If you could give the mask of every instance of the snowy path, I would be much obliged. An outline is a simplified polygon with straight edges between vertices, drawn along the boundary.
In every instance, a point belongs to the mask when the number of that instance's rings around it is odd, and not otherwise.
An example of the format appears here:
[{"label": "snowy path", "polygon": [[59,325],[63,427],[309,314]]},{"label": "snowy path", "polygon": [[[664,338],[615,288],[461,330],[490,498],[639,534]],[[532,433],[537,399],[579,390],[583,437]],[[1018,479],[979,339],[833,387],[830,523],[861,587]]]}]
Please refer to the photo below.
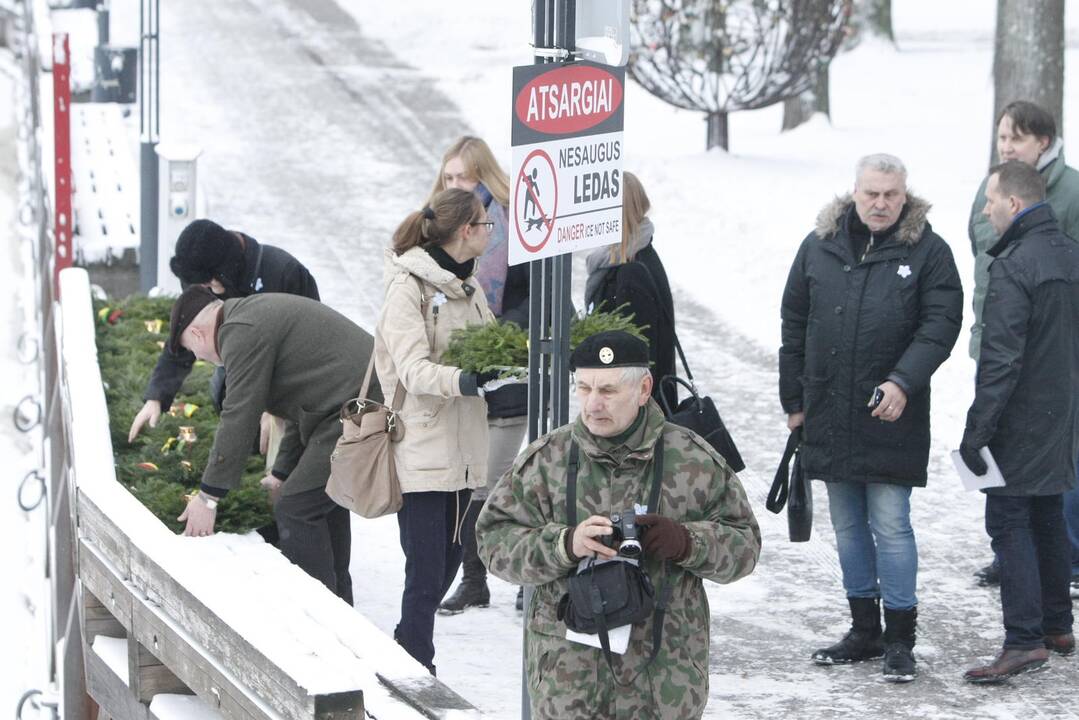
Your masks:
[{"label": "snowy path", "polygon": [[[293,252],[312,268],[326,301],[369,328],[381,298],[381,251],[403,213],[419,206],[428,191],[442,148],[468,127],[457,109],[468,97],[450,102],[434,79],[400,62],[369,38],[331,0],[193,1],[177,5],[165,3],[163,22],[163,139],[197,142],[205,148],[201,163],[214,218]],[[817,486],[817,516],[813,542],[799,546],[787,543],[785,519],[764,510],[764,500],[786,433],[777,403],[775,352],[738,335],[714,310],[693,303],[686,292],[676,290],[680,335],[701,387],[714,396],[750,467],[742,476],[765,533],[765,550],[756,574],[732,587],[709,586],[713,614],[712,699],[707,718],[839,717],[950,718],[1076,717],[1073,689],[1079,685],[1076,659],[1053,659],[1051,669],[1005,690],[964,687],[960,673],[978,657],[994,653],[999,641],[999,604],[993,592],[973,588],[970,573],[988,558],[979,500],[958,489],[941,439],[933,446],[930,489],[914,493],[914,522],[921,549],[919,658],[921,677],[903,688],[882,683],[876,662],[853,668],[817,669],[806,661],[812,649],[835,640],[845,629],[845,606],[822,486]],[[496,581],[492,608],[436,621],[439,676],[494,717],[513,718],[519,703],[520,627],[512,604],[515,588]],[[395,625],[403,573],[394,518],[354,523],[354,569],[357,607],[387,632]],[[679,284],[679,267],[670,267],[673,283]],[[730,319],[739,309],[719,308]]]}]

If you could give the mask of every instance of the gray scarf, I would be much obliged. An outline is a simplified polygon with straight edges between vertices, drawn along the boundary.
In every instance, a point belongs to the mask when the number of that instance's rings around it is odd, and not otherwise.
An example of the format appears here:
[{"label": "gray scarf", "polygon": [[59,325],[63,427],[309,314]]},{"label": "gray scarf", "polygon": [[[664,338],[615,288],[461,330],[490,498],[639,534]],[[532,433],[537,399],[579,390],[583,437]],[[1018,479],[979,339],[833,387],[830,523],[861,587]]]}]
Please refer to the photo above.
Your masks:
[{"label": "gray scarf", "polygon": [[[591,306],[602,285],[606,272],[611,268],[622,264],[619,257],[612,263],[611,258],[611,245],[596,248],[588,254],[586,261],[588,276],[586,281],[585,300],[585,306],[588,311],[592,310]],[[654,232],[654,226],[650,219],[646,217],[642,220],[636,237],[631,239],[627,247],[628,255],[632,258],[651,243]]]}]

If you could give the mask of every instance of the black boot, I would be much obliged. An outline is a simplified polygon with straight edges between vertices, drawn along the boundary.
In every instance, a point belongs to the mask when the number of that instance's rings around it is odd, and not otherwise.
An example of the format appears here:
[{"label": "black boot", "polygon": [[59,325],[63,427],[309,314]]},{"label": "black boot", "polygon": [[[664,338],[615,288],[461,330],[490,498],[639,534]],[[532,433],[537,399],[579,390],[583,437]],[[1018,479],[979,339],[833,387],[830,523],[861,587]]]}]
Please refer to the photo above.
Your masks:
[{"label": "black boot", "polygon": [[1000,568],[998,560],[995,558],[991,563],[981,568],[974,573],[978,585],[982,587],[992,587],[1000,585]]},{"label": "black boot", "polygon": [[819,665],[843,664],[881,657],[883,650],[879,598],[853,598],[848,598],[852,619],[852,627],[837,644],[815,651],[812,656],[812,660]]},{"label": "black boot", "polygon": [[462,565],[462,579],[456,590],[439,605],[438,612],[443,615],[452,615],[461,613],[470,607],[488,607],[490,600],[490,593],[486,583],[486,569],[478,556],[475,529],[478,516],[484,501],[474,501],[469,504],[462,522],[461,531],[461,541],[463,546]]},{"label": "black boot", "polygon": [[884,639],[885,649],[883,665],[884,680],[900,683],[912,681],[916,675],[916,667],[912,651],[916,641],[917,607],[906,610],[894,610],[884,607],[885,626]]}]

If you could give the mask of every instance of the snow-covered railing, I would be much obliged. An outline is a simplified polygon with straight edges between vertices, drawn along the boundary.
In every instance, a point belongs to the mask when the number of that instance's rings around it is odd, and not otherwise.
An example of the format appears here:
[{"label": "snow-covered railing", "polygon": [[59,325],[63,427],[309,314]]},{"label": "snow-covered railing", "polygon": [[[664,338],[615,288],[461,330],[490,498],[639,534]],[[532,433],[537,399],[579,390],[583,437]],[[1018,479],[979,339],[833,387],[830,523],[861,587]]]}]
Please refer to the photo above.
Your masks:
[{"label": "snow-covered railing", "polygon": [[[60,330],[61,386],[72,505],[76,529],[75,561],[80,589],[78,597],[85,658],[87,691],[113,720],[143,720],[160,715],[153,697],[176,693],[198,695],[205,717],[223,716],[232,720],[335,720],[347,718],[479,718],[477,711],[408,656],[391,638],[256,536],[216,535],[205,539],[176,536],[116,481],[105,399],[97,360],[89,283],[85,270],[71,269],[60,273]],[[126,641],[126,667],[103,649]]]}]

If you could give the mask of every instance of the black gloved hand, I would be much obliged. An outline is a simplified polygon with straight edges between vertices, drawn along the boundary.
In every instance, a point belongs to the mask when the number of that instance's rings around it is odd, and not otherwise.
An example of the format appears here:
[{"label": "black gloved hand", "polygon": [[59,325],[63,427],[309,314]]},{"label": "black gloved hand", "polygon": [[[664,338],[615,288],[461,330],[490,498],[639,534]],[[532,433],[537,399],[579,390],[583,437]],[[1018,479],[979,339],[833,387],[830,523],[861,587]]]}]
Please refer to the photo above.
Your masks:
[{"label": "black gloved hand", "polygon": [[462,371],[459,381],[459,385],[462,395],[467,396],[475,396],[482,395],[480,389],[488,382],[497,378],[501,372],[500,370],[491,370],[479,373]]},{"label": "black gloved hand", "polygon": [[978,449],[967,443],[961,443],[959,447],[959,453],[965,465],[977,476],[982,476],[986,474],[988,470],[987,465],[980,455]]},{"label": "black gloved hand", "polygon": [[643,532],[643,547],[645,555],[660,560],[672,560],[678,563],[689,556],[692,545],[691,536],[685,526],[667,517],[653,513],[636,516],[636,524],[647,527]]}]

